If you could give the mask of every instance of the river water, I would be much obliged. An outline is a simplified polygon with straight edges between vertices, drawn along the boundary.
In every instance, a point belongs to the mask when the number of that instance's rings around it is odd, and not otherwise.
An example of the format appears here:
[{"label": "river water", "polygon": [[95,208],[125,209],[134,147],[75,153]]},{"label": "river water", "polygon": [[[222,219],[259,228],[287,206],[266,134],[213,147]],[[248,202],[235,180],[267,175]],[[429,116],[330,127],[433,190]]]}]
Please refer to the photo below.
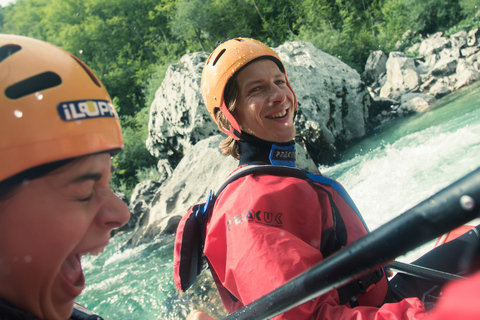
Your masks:
[{"label": "river water", "polygon": [[[344,153],[342,163],[329,167],[320,167],[321,173],[339,181],[347,190],[361,212],[369,228],[373,230],[480,166],[480,84],[476,84],[440,100],[435,108],[423,114],[400,119],[375,130],[374,134],[358,143]],[[172,256],[173,244],[171,240],[165,241],[160,240],[124,251],[118,250],[127,235],[115,237],[102,255],[84,257],[82,262],[87,280],[87,287],[77,301],[107,319],[149,320],[154,319],[184,319],[190,307],[178,299],[172,276]],[[398,259],[408,263],[434,246],[430,243]]]}]

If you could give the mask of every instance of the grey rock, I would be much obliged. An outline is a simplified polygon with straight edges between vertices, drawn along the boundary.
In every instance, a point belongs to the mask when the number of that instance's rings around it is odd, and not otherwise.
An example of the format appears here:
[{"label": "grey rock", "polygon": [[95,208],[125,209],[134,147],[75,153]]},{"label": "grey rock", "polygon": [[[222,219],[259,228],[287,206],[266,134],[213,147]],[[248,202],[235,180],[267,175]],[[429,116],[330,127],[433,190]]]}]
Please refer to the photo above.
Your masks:
[{"label": "grey rock", "polygon": [[218,133],[218,129],[210,117],[203,103],[200,91],[201,72],[208,54],[201,52],[183,55],[178,63],[170,66],[166,73],[165,79],[157,91],[150,110],[149,129],[149,135],[146,142],[147,148],[152,155],[161,159],[168,159],[173,168],[180,160],[188,149],[200,140]]},{"label": "grey rock", "polygon": [[449,57],[450,58],[445,58],[440,60],[436,63],[432,69],[429,74],[429,76],[442,77],[451,75],[455,73],[458,61],[458,59]]},{"label": "grey rock", "polygon": [[468,47],[461,49],[461,56],[465,57],[469,57],[473,55],[479,51],[479,47]]},{"label": "grey rock", "polygon": [[420,80],[413,58],[408,58],[403,52],[391,52],[387,61],[387,80],[380,92],[380,97],[396,100],[400,100],[401,95],[407,92],[413,91],[418,89],[420,85]]},{"label": "grey rock", "polygon": [[154,181],[146,180],[148,181],[143,181],[136,185],[132,193],[130,200],[130,204],[134,206],[136,202],[137,202],[142,199],[147,201],[151,199],[155,194],[161,184],[162,183]]},{"label": "grey rock", "polygon": [[464,48],[467,44],[468,32],[465,30],[463,30],[451,35],[450,38],[452,48],[456,48],[460,49]]},{"label": "grey rock", "polygon": [[432,35],[426,39],[421,42],[419,49],[419,53],[426,56],[436,54],[440,52],[445,48],[450,48],[451,46],[451,42],[449,38],[443,37],[441,32]]},{"label": "grey rock", "polygon": [[432,104],[437,100],[433,95],[421,93],[409,93],[404,95],[403,95],[401,99],[401,103],[400,107],[404,113],[420,113],[424,112],[430,108]]},{"label": "grey rock", "polygon": [[451,92],[452,92],[453,88],[452,88],[447,84],[443,78],[438,79],[440,78],[431,77],[426,82],[422,84],[421,88],[421,92],[422,91],[438,98],[442,97]]},{"label": "grey rock", "polygon": [[440,59],[451,58],[457,59],[461,57],[462,56],[461,51],[459,48],[446,48],[442,50],[438,55]]},{"label": "grey rock", "polygon": [[473,29],[468,32],[467,41],[468,46],[474,46],[479,44],[478,37],[479,39],[480,33],[480,28],[476,28],[474,29]]},{"label": "grey rock", "polygon": [[290,42],[275,48],[286,67],[289,79],[296,94],[299,104],[296,120],[297,133],[305,140],[307,149],[316,163],[327,163],[338,159],[339,154],[337,150],[349,142],[365,135],[368,118],[368,110],[371,100],[365,85],[362,81],[359,73],[338,59],[327,54],[315,48],[311,43],[303,42]]},{"label": "grey rock", "polygon": [[480,80],[480,72],[472,68],[465,68],[462,72],[457,74],[456,77],[456,83],[454,87],[454,90],[458,90],[458,89],[467,85],[469,85],[479,80]]},{"label": "grey rock", "polygon": [[365,66],[364,75],[365,82],[368,84],[372,83],[377,82],[380,76],[381,75],[386,73],[386,63],[388,58],[384,52],[380,50],[378,50],[371,53],[368,58]]}]

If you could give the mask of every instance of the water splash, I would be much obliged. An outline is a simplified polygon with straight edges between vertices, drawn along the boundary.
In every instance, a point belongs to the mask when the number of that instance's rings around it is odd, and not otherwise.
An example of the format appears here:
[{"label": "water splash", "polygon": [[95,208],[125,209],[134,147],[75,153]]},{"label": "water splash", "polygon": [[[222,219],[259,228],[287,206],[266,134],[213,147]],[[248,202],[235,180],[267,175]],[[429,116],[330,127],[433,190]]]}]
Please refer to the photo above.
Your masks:
[{"label": "water splash", "polygon": [[[477,88],[474,95],[470,92],[427,113],[386,129],[380,134],[374,135],[358,146],[346,152],[350,159],[332,167],[320,167],[320,172],[337,180],[347,189],[372,231],[480,166],[480,92]],[[410,254],[406,260],[410,260],[431,248],[432,243],[425,247]]]}]

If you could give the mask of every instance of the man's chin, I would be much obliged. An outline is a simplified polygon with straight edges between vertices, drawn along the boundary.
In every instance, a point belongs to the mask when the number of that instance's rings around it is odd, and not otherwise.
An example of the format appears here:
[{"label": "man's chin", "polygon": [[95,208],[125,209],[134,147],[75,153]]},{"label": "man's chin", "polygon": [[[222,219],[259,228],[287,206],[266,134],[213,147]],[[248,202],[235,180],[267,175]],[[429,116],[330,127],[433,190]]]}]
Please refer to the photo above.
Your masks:
[{"label": "man's chin", "polygon": [[75,301],[73,300],[66,301],[65,297],[61,297],[61,301],[52,301],[51,311],[50,314],[46,315],[45,319],[56,319],[63,320],[70,319],[71,315],[72,315]]}]

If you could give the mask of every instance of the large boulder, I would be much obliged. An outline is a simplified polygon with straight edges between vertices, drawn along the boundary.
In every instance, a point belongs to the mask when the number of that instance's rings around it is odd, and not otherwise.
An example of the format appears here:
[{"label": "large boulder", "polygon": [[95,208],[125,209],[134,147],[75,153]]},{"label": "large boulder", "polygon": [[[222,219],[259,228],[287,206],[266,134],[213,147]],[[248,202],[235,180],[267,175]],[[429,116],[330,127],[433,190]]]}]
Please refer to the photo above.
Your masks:
[{"label": "large boulder", "polygon": [[198,52],[184,55],[177,64],[170,65],[166,73],[165,78],[157,92],[150,109],[149,128],[149,135],[146,142],[147,148],[151,154],[160,159],[167,159],[174,168],[191,146],[201,140],[218,133],[217,126],[211,119],[203,103],[200,90],[201,73],[208,54],[204,52]]},{"label": "large boulder", "polygon": [[442,77],[449,76],[455,73],[456,71],[458,60],[457,58],[447,57],[439,60],[433,67],[429,73],[429,76]]},{"label": "large boulder", "polygon": [[456,90],[464,86],[469,85],[479,80],[480,80],[480,72],[476,70],[474,66],[466,61],[465,59],[460,59],[458,62],[456,70],[456,81],[454,86],[454,90]]},{"label": "large boulder", "polygon": [[436,100],[436,98],[430,94],[420,93],[406,93],[401,98],[401,102],[400,109],[403,114],[416,113],[421,113],[429,109],[433,104]]},{"label": "large boulder", "polygon": [[466,30],[462,30],[450,36],[451,47],[454,48],[462,49],[463,48],[467,45],[468,33]]},{"label": "large boulder", "polygon": [[367,131],[368,109],[371,103],[371,99],[359,73],[338,59],[321,51],[308,42],[289,42],[275,49],[284,63],[288,73],[289,79],[296,94],[299,105],[296,121],[297,132],[305,141],[307,149],[315,162],[326,164],[338,160],[339,151],[352,141],[365,135]]}]

